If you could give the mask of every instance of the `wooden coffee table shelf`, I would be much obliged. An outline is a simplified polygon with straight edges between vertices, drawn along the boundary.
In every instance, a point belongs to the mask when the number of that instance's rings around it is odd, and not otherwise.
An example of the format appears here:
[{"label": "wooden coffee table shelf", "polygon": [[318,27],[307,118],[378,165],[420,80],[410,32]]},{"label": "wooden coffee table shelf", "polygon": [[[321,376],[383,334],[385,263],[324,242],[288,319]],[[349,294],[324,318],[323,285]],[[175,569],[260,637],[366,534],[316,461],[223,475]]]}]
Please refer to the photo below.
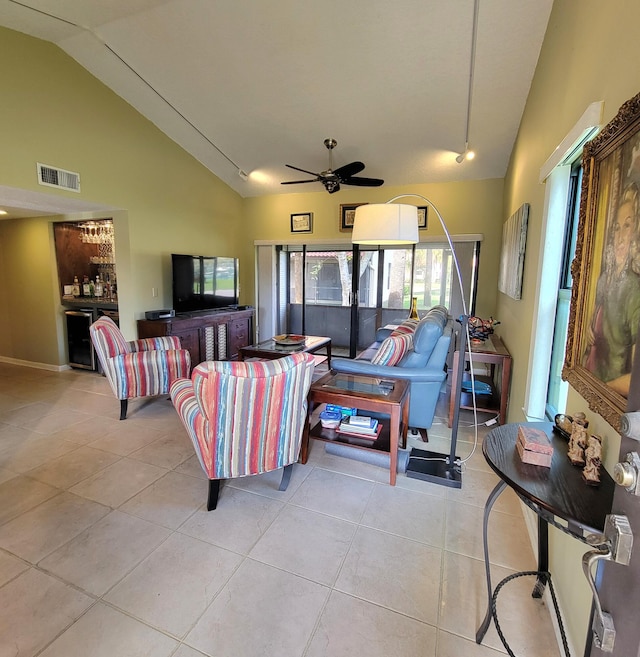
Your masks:
[{"label": "wooden coffee table shelf", "polygon": [[[398,450],[400,442],[405,445],[408,426],[409,381],[398,379],[393,381],[393,387],[390,389],[380,385],[380,379],[373,377],[340,373],[330,371],[311,386],[308,397],[308,414],[302,442],[300,459],[302,463],[307,463],[309,451],[309,438],[336,443],[363,450],[389,453],[390,485],[396,484]],[[334,404],[357,409],[366,412],[386,415],[390,418],[380,420],[382,431],[376,440],[367,439],[339,433],[335,430],[323,428],[319,422],[310,429],[310,419],[315,407],[324,403]]]}]

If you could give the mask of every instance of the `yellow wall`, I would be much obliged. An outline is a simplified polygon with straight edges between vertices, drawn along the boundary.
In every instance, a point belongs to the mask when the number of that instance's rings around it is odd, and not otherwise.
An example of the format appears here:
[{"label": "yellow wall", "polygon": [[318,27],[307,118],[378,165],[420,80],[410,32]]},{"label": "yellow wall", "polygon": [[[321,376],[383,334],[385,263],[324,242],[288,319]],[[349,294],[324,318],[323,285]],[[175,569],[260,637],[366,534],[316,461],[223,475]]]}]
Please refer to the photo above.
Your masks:
[{"label": "yellow wall", "polygon": [[[0,108],[0,183],[6,186],[82,199],[123,209],[116,218],[116,253],[120,295],[121,325],[129,338],[136,336],[135,321],[147,309],[171,306],[170,253],[179,252],[240,256],[248,236],[241,223],[242,198],[54,45],[0,27],[3,55],[0,59],[0,74],[5,90]],[[51,237],[51,218],[0,222],[0,286],[3,290],[3,320],[0,324],[0,356],[57,365],[62,364],[54,314],[61,311],[53,269],[49,265],[54,252]],[[36,161],[81,173],[81,194],[42,187],[37,184]],[[244,288],[251,289],[253,272],[244,268]],[[37,341],[24,339],[39,326]],[[152,287],[160,289],[158,298],[152,297]]]},{"label": "yellow wall", "polygon": [[[532,323],[538,268],[544,195],[545,189],[538,181],[540,168],[577,121],[591,102],[604,100],[604,123],[613,117],[622,103],[640,90],[640,41],[637,37],[637,26],[640,22],[640,4],[633,0],[612,0],[605,4],[597,0],[557,0],[554,4],[542,50],[505,181],[504,220],[524,202],[531,203],[522,301],[514,301],[499,293],[497,315],[501,321],[500,332],[505,336],[514,359],[509,416],[511,422],[524,420],[522,410],[528,374],[527,367],[534,328]],[[581,571],[580,558],[586,548],[576,541],[552,531],[551,542],[551,569],[566,617],[569,634],[580,655],[586,635],[591,596]],[[567,412],[586,411],[591,422],[590,431],[604,434],[608,446],[606,463],[609,470],[615,462],[619,446],[619,438],[610,426],[588,409],[586,402],[574,391],[570,392]]]},{"label": "yellow wall", "polygon": [[[483,234],[481,250],[476,313],[484,317],[495,315],[501,234],[501,221],[503,186],[502,178],[477,181],[401,186],[385,186],[372,189],[343,187],[340,192],[330,195],[325,191],[306,193],[278,195],[244,199],[245,218],[255,240],[300,240],[301,235],[290,233],[290,214],[313,212],[313,233],[309,236],[315,240],[349,239],[350,233],[340,232],[340,204],[381,203],[401,194],[421,194],[434,203],[443,217],[450,234]],[[444,237],[444,233],[436,216],[430,208],[428,215],[428,229],[420,232],[421,238]],[[397,201],[418,205],[426,205],[418,197],[412,197]]]}]

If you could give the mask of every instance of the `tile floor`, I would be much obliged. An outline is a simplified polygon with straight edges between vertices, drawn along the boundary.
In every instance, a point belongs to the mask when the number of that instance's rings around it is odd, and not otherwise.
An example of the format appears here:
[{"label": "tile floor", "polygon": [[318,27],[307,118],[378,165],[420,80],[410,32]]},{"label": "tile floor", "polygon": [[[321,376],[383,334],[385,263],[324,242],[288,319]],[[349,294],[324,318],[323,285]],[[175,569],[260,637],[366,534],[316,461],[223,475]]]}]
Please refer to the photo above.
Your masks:
[{"label": "tile floor", "polygon": [[[496,480],[478,450],[468,462],[460,491],[399,475],[397,487],[388,486],[388,471],[356,460],[326,454],[323,443],[313,441],[309,464],[296,466],[288,491],[278,492],[279,473],[230,481],[223,486],[217,511],[205,512],[206,481],[178,417],[167,398],[130,402],[129,419],[118,421],[119,406],[103,377],[84,371],[49,372],[0,363],[0,655],[59,657],[201,656],[367,657],[495,657],[506,654],[493,626],[480,647],[474,641],[475,631],[484,614],[486,597],[481,542],[482,507]],[[546,606],[529,598],[532,580],[521,578],[502,590],[497,611],[513,652],[531,657],[559,655]],[[534,568],[534,560],[518,500],[510,490],[499,499],[491,518],[493,574],[496,580],[515,570]],[[439,418],[430,432],[430,449],[449,451],[445,419]],[[461,431],[460,456],[471,452],[470,429]]]}]

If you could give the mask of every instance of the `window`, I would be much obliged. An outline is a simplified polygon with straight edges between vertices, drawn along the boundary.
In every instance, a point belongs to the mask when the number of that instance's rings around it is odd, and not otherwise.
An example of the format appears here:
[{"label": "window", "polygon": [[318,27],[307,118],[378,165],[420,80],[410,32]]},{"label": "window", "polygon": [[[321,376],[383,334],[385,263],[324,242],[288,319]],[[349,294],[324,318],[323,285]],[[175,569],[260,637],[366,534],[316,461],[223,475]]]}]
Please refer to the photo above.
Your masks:
[{"label": "window", "polygon": [[558,413],[565,410],[568,388],[568,384],[562,380],[561,376],[566,346],[572,279],[570,267],[574,257],[578,223],[580,193],[582,177],[582,167],[577,162],[572,169],[569,182],[566,225],[563,254],[558,291],[551,357],[548,387],[547,391],[546,412],[547,417],[552,418]]}]

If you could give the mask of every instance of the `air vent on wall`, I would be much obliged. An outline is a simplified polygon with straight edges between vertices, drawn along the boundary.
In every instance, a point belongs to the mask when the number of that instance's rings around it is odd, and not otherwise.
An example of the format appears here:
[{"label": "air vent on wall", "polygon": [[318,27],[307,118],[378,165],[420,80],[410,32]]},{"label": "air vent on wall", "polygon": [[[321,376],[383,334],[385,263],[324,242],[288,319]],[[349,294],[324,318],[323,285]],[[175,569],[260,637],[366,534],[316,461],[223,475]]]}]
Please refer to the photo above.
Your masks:
[{"label": "air vent on wall", "polygon": [[39,184],[69,190],[69,191],[80,192],[80,174],[51,166],[38,163],[37,166]]}]

